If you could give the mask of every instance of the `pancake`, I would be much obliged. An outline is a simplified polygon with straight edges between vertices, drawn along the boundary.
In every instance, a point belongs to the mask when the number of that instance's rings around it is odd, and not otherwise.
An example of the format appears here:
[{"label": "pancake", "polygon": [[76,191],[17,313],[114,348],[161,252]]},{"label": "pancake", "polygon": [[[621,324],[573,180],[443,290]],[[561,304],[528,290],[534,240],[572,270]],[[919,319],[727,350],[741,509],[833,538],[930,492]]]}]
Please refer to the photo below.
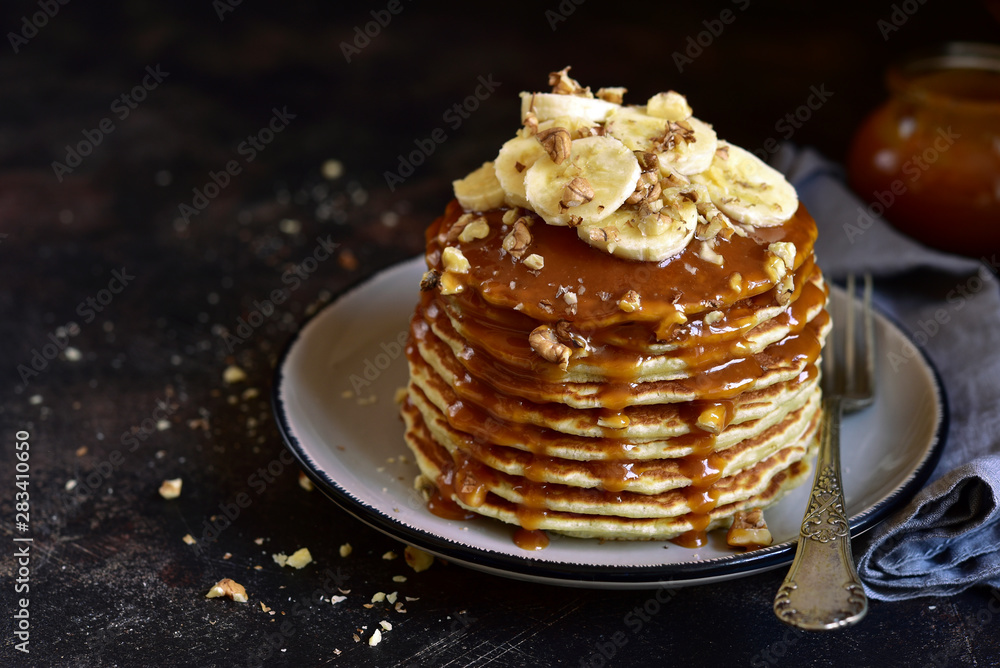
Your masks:
[{"label": "pancake", "polygon": [[716,138],[713,128],[692,116],[684,98],[671,91],[635,108],[591,94],[563,72],[552,74],[554,93],[522,94],[524,129],[502,147],[496,159],[454,184],[456,197],[426,230],[427,267],[405,348],[411,375],[402,409],[406,441],[422,472],[418,484],[432,500],[431,509],[449,516],[465,510],[530,530],[618,540],[671,540],[690,547],[704,543],[706,531],[729,525],[737,513],[768,507],[808,477],[820,420],[819,359],[830,325],[827,288],[813,254],[817,226],[783,178],[747,152]]}]

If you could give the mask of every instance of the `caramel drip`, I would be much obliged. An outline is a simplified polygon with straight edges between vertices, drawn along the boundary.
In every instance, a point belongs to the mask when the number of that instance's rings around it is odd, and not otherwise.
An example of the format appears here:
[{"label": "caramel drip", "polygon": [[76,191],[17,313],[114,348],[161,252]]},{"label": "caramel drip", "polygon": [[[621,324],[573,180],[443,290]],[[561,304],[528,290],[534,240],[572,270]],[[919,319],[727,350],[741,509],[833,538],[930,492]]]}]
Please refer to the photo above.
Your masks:
[{"label": "caramel drip", "polygon": [[536,530],[529,530],[524,528],[520,528],[514,532],[512,539],[517,546],[525,550],[541,550],[548,546],[549,542],[549,538],[544,531]]}]

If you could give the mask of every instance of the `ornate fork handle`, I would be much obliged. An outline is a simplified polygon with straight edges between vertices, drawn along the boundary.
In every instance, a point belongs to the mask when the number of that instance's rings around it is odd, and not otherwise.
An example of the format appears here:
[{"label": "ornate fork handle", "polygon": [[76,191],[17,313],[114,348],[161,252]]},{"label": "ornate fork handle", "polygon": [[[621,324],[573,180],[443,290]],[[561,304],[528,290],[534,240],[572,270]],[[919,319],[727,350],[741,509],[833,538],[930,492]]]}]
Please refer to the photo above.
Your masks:
[{"label": "ornate fork handle", "polygon": [[854,565],[850,545],[850,528],[844,509],[844,500],[840,479],[839,442],[840,420],[842,409],[840,396],[824,398],[824,416],[817,462],[817,471],[807,512],[801,526],[799,542],[793,563],[774,601],[775,614],[784,622],[808,630],[834,629],[856,623],[866,614],[868,606],[867,598]]}]

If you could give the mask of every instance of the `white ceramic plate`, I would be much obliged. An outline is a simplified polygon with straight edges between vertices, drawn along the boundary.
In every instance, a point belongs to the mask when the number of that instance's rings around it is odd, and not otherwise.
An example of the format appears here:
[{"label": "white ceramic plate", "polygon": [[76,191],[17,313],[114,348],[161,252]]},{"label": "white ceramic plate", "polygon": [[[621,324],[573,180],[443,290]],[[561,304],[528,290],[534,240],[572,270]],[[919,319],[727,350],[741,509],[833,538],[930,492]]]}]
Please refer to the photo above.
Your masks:
[{"label": "white ceramic plate", "polygon": [[[775,545],[749,553],[734,552],[715,531],[706,546],[692,550],[666,542],[602,542],[551,535],[550,545],[541,551],[524,551],[512,542],[513,527],[483,518],[465,522],[444,520],[430,513],[412,484],[418,470],[402,439],[403,427],[393,395],[407,383],[407,366],[403,350],[408,322],[418,297],[418,283],[425,268],[422,256],[390,268],[349,291],[310,320],[291,341],[276,370],[273,399],[276,416],[286,442],[317,486],[342,508],[377,529],[404,542],[475,569],[520,579],[575,586],[634,589],[709,583],[789,564],[808,496],[808,483],[791,493],[766,514]],[[844,420],[842,461],[847,509],[855,535],[873,526],[918,490],[933,468],[947,432],[945,396],[932,368],[895,325],[879,314],[876,322],[879,392],[874,406]],[[844,300],[843,292],[834,289],[833,300]]]}]

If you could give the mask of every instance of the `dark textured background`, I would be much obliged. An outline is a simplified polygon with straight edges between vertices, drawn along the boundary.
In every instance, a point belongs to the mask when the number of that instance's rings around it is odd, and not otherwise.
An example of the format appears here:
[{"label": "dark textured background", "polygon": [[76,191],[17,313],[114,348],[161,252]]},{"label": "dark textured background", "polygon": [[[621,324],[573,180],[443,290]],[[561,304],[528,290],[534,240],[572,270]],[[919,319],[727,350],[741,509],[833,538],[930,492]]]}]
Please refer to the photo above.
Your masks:
[{"label": "dark textured background", "polygon": [[[720,134],[752,150],[781,135],[775,124],[823,85],[833,96],[790,138],[842,161],[853,129],[882,98],[885,64],[908,49],[950,39],[998,40],[998,24],[984,4],[937,1],[895,3],[914,11],[898,29],[882,35],[894,3],[618,3],[582,2],[552,30],[546,11],[559,12],[560,2],[465,4],[411,2],[348,64],[340,46],[387,4],[244,1],[220,17],[211,2],[82,3],[66,4],[15,54],[8,35],[40,9],[36,2],[6,2],[0,15],[0,362],[0,631],[0,663],[7,665],[585,666],[620,665],[994,666],[1000,656],[1000,593],[977,589],[949,599],[874,604],[857,628],[830,634],[798,635],[775,620],[770,605],[783,571],[679,591],[675,595],[566,589],[515,582],[439,563],[420,575],[380,555],[403,547],[298,486],[296,467],[286,467],[218,538],[198,551],[179,540],[251,487],[250,475],[277,460],[283,447],[268,406],[270,376],[277,354],[302,321],[346,286],[422,249],[422,229],[451,196],[449,182],[489,158],[517,126],[518,90],[543,88],[547,72],[569,64],[586,86],[626,85],[633,102],[670,87],[686,93],[698,115],[714,123]],[[10,615],[14,609],[13,440],[18,429],[31,435],[31,655],[14,651]],[[337,258],[320,266],[253,335],[230,351],[222,336],[282,282],[283,272],[312,252],[318,235],[341,244]],[[383,177],[403,152],[441,126],[448,139],[393,193]],[[245,168],[204,211],[183,222],[177,208],[232,158]],[[108,116],[115,128],[61,183],[50,166]],[[284,107],[296,117],[252,163],[244,162],[237,146]],[[680,73],[671,56],[728,7],[737,17]],[[443,114],[491,74],[499,90],[456,129],[444,122]],[[116,117],[110,104],[157,66],[169,74],[126,119]],[[78,356],[64,351],[24,384],[19,370],[64,327]],[[89,323],[78,305],[98,296],[122,267],[135,278]],[[210,584],[227,575],[247,586],[250,605],[203,598]],[[276,567],[269,554],[308,545],[316,562],[300,572]],[[362,606],[376,590],[416,597],[405,614]],[[351,639],[356,629],[388,618],[395,626],[375,649]],[[309,596],[336,583],[352,591],[342,603],[311,604]],[[183,496],[168,503],[156,494],[161,479],[183,477]],[[319,167],[331,157],[343,161],[344,175],[324,181]],[[232,363],[247,371],[245,382],[225,384],[222,371]],[[165,429],[148,429],[159,400],[168,403]],[[121,436],[137,432],[146,437],[130,452]],[[355,547],[345,560],[336,551],[344,541]]]}]

